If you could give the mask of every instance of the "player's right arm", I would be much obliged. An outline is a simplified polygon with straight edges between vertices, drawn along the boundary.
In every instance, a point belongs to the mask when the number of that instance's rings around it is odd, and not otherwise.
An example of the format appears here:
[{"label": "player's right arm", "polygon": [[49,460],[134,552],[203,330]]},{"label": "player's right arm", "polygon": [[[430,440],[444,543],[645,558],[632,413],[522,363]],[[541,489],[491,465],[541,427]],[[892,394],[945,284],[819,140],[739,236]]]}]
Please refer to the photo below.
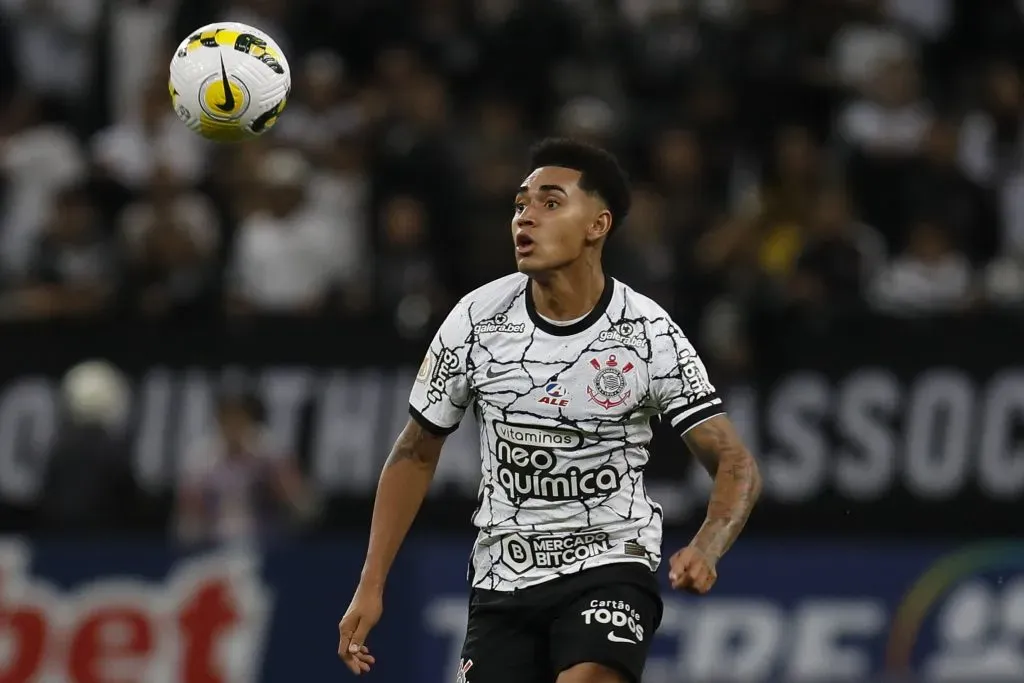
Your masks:
[{"label": "player's right arm", "polygon": [[391,566],[428,492],[445,440],[458,426],[471,399],[467,368],[471,326],[461,303],[453,309],[436,334],[420,368],[410,396],[410,418],[393,446],[379,479],[374,505],[367,553],[356,594],[340,624],[339,656],[356,675],[368,672],[373,660],[365,644],[366,636],[381,616],[383,591]]},{"label": "player's right arm", "polygon": [[378,484],[373,513],[367,554],[360,580],[360,588],[382,593],[390,568],[431,484],[446,436],[431,433],[414,418],[410,418],[395,443],[385,464]]}]

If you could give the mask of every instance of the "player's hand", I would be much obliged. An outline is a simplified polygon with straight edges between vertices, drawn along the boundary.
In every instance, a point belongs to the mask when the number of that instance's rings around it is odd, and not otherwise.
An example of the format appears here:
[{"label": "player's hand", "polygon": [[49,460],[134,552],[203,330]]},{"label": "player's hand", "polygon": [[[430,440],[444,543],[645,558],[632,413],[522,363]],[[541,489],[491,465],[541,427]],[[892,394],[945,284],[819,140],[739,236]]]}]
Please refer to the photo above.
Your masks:
[{"label": "player's hand", "polygon": [[715,560],[692,544],[675,553],[670,559],[670,565],[669,578],[673,589],[681,590],[700,595],[706,594],[713,586],[717,579],[717,572],[715,566]]},{"label": "player's hand", "polygon": [[345,614],[339,624],[339,632],[340,636],[338,654],[347,667],[356,675],[367,673],[375,662],[375,658],[370,653],[365,643],[370,630],[376,625],[382,614],[383,605],[381,593],[360,587],[356,592]]}]

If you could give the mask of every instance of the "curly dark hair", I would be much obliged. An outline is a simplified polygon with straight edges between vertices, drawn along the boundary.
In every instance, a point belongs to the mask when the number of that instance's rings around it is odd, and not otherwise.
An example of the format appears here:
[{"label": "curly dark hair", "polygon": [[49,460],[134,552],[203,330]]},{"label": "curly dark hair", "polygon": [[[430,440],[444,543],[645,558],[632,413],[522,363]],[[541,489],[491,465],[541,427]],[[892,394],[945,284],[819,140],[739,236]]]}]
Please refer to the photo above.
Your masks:
[{"label": "curly dark hair", "polygon": [[631,193],[627,176],[615,156],[606,150],[588,143],[562,138],[548,138],[536,144],[530,151],[530,169],[548,166],[553,166],[572,169],[580,172],[579,187],[587,193],[596,194],[607,206],[612,216],[611,232],[626,220],[631,206]]}]

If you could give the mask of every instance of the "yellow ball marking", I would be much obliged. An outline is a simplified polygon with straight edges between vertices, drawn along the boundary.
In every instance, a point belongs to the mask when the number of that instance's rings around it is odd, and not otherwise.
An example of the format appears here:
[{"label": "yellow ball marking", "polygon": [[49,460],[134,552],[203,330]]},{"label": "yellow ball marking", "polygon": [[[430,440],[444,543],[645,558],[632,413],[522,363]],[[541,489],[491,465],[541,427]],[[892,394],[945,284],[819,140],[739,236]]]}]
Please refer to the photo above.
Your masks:
[{"label": "yellow ball marking", "polygon": [[248,105],[247,95],[239,85],[229,79],[228,83],[230,94],[226,93],[223,81],[218,78],[209,82],[200,94],[203,100],[204,109],[211,117],[216,119],[231,120],[236,118],[244,112]]}]

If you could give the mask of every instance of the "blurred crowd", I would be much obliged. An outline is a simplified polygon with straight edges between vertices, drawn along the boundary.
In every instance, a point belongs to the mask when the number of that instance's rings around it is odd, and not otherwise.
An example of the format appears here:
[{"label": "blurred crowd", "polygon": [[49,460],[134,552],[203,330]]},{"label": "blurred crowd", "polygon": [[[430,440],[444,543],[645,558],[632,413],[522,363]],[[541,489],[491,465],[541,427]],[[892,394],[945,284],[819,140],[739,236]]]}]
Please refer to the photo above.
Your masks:
[{"label": "blurred crowd", "polygon": [[[869,309],[902,316],[1018,308],[1024,303],[1024,3],[1019,0],[118,0],[0,0],[0,63],[7,64],[0,87],[0,312],[8,320],[80,316],[188,320],[223,316],[292,315],[377,320],[410,337],[425,336],[463,292],[515,268],[508,226],[529,143],[550,133],[591,140],[618,152],[635,185],[635,208],[628,224],[606,247],[610,272],[661,302],[721,361],[743,362],[745,323],[752,318],[819,321]],[[260,141],[231,146],[208,144],[181,125],[170,108],[166,85],[168,59],[180,40],[205,23],[226,18],[258,26],[280,41],[294,72],[292,97],[276,128]]]}]

